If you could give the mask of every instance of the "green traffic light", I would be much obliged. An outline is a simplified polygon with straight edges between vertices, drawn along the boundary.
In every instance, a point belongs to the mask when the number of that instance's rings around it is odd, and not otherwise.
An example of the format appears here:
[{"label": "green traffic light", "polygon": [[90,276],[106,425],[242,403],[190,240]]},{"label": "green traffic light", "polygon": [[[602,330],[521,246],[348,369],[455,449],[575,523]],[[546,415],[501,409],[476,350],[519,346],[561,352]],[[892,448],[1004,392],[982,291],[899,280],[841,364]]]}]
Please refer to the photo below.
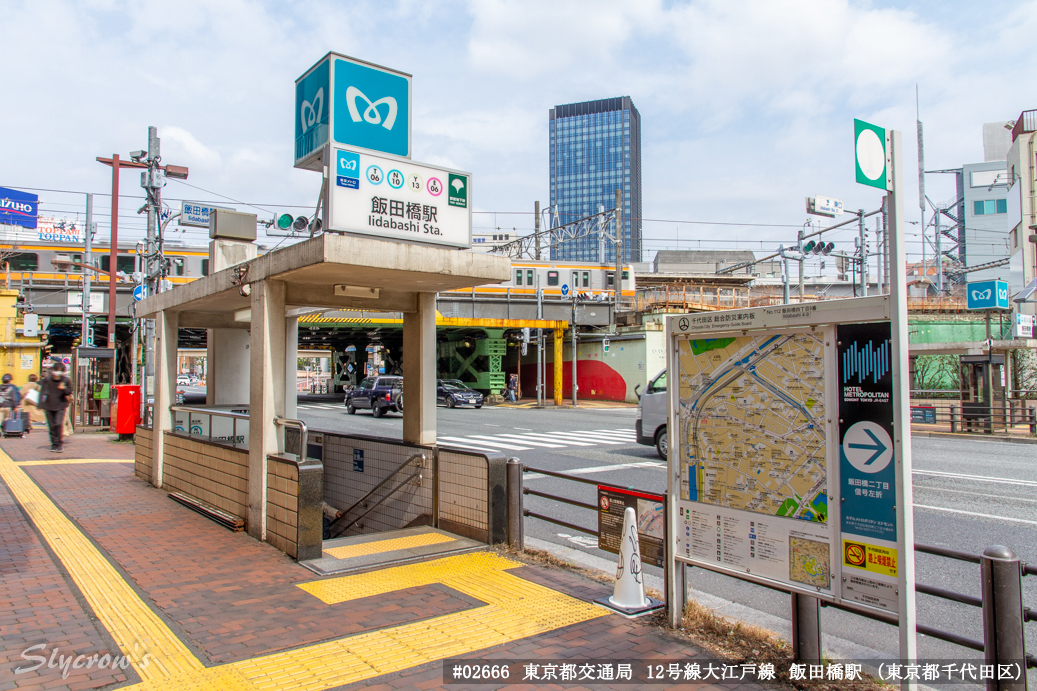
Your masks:
[{"label": "green traffic light", "polygon": [[283,214],[278,217],[277,221],[277,225],[279,229],[286,230],[291,227],[293,221],[293,217],[289,214]]},{"label": "green traffic light", "polygon": [[815,241],[810,240],[803,247],[802,253],[806,254],[812,252],[816,245]]}]

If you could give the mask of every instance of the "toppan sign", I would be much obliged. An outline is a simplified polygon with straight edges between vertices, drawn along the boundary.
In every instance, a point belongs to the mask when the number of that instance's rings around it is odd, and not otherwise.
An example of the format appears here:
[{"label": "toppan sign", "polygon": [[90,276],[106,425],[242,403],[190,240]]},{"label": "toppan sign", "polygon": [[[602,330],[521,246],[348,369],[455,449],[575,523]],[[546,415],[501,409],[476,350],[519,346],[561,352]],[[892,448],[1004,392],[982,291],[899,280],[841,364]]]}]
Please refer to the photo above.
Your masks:
[{"label": "toppan sign", "polygon": [[470,174],[417,164],[407,159],[374,155],[357,151],[333,149],[334,173],[331,177],[329,204],[330,229],[378,236],[383,238],[468,248],[471,244]]},{"label": "toppan sign", "polygon": [[411,75],[333,53],[329,53],[296,81],[295,132],[295,167],[321,170],[324,163],[322,154],[327,144],[404,157],[411,155]]}]

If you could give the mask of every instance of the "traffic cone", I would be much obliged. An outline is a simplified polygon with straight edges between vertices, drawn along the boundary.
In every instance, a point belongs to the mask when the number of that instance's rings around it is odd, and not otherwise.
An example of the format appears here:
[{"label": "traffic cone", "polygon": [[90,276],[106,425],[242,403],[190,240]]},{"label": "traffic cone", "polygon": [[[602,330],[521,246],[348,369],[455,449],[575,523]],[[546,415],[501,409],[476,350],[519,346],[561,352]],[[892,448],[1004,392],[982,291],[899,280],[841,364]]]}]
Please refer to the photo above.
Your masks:
[{"label": "traffic cone", "polygon": [[645,592],[635,509],[628,506],[624,512],[624,516],[616,578],[613,596],[595,600],[596,603],[630,618],[641,616],[666,606],[663,602],[646,596]]}]

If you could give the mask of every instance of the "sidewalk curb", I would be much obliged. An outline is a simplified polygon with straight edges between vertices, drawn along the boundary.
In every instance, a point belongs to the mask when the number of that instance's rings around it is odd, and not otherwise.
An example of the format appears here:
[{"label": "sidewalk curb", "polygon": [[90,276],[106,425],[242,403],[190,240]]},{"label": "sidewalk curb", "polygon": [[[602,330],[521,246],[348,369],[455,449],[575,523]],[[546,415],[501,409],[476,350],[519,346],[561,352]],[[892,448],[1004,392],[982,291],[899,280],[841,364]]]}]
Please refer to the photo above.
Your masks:
[{"label": "sidewalk curb", "polygon": [[[791,640],[792,632],[791,621],[783,618],[700,591],[691,591],[693,598],[701,604],[714,610],[721,616],[748,624],[754,624],[773,632],[785,640]],[[543,551],[576,566],[601,572],[612,578],[615,573],[616,565],[609,560],[571,548],[532,537],[525,537],[525,546]],[[890,655],[845,639],[824,633],[824,646],[826,654],[833,659],[867,660],[888,659]],[[644,573],[644,582],[646,586],[665,593],[663,578]]]}]

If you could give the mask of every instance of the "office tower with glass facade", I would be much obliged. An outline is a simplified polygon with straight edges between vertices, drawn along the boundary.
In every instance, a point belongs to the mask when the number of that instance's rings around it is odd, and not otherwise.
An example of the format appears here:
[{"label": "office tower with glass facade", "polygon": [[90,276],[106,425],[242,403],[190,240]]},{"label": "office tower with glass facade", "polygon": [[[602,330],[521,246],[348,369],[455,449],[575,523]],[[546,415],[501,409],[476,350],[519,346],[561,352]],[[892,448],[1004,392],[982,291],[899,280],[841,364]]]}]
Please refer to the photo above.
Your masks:
[{"label": "office tower with glass facade", "polygon": [[[555,106],[549,116],[551,225],[563,225],[615,206],[615,191],[621,188],[623,204],[623,261],[641,262],[642,197],[641,186],[640,115],[629,96]],[[599,261],[611,264],[615,262],[615,245],[611,242],[601,242],[598,233],[558,243],[551,250],[551,260]]]}]

